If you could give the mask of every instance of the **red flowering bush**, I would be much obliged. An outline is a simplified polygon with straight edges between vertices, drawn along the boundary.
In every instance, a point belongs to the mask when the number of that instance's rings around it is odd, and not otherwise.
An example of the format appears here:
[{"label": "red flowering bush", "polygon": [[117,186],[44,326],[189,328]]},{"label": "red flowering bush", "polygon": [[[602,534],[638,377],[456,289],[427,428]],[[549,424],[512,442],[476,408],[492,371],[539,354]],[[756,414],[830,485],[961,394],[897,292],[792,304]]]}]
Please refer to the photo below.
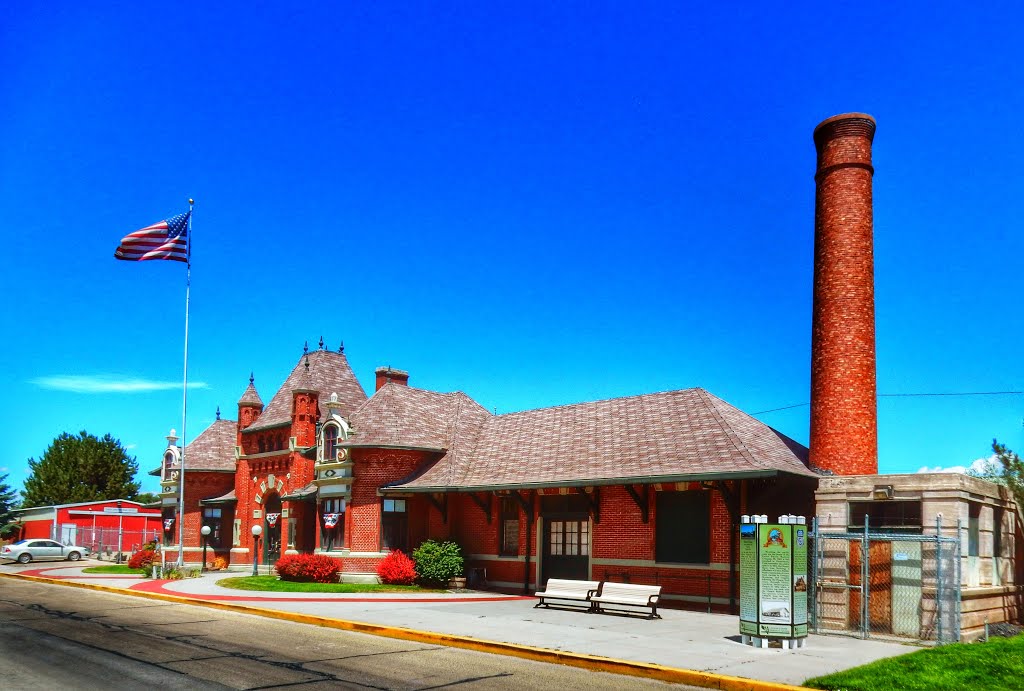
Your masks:
[{"label": "red flowering bush", "polygon": [[322,554],[298,554],[296,555],[286,555],[276,562],[274,567],[281,580],[290,581],[329,583],[338,582],[338,575],[341,571],[342,565],[340,561]]},{"label": "red flowering bush", "polygon": [[156,556],[156,552],[151,549],[142,549],[132,554],[128,562],[128,567],[135,569],[146,569],[150,568]]},{"label": "red flowering bush", "polygon": [[401,550],[393,550],[380,564],[377,569],[377,573],[382,583],[390,585],[412,585],[417,577],[414,561]]}]

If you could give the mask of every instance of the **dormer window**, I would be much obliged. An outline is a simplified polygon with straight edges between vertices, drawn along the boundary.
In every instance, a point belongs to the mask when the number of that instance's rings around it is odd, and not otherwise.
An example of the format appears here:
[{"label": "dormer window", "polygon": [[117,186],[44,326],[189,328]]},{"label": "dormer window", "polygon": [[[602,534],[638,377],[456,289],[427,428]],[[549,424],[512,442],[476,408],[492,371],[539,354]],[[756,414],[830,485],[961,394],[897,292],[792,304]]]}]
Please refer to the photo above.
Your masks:
[{"label": "dormer window", "polygon": [[164,460],[164,473],[163,471],[164,480],[169,480],[176,479],[176,473],[173,471],[176,466],[176,461],[174,453],[169,450],[165,453]]},{"label": "dormer window", "polygon": [[323,434],[323,457],[324,461],[336,461],[338,458],[338,447],[339,429],[337,425],[329,424],[324,427]]}]

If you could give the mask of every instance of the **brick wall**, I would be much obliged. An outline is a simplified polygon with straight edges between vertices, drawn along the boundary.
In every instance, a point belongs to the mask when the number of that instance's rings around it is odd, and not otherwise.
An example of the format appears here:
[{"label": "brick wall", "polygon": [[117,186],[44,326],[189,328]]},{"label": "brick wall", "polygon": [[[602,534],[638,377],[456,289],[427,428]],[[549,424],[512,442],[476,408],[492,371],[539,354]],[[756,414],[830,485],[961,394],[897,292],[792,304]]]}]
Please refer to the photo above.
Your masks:
[{"label": "brick wall", "polygon": [[[406,477],[429,459],[429,454],[421,451],[385,449],[352,449],[353,479],[351,498],[346,511],[346,540],[348,548],[354,552],[376,552],[380,550],[381,498],[377,492],[379,487]],[[377,560],[369,560],[365,565],[356,560],[345,559],[345,570],[350,572],[375,571]],[[416,511],[418,502],[426,500],[409,501],[408,509]],[[373,568],[367,567],[372,562]]]},{"label": "brick wall", "polygon": [[832,117],[815,128],[814,139],[818,154],[815,223],[811,383],[810,461],[814,466],[842,475],[877,474],[877,423],[875,345],[871,147],[875,129],[875,121],[866,115],[851,114]]}]

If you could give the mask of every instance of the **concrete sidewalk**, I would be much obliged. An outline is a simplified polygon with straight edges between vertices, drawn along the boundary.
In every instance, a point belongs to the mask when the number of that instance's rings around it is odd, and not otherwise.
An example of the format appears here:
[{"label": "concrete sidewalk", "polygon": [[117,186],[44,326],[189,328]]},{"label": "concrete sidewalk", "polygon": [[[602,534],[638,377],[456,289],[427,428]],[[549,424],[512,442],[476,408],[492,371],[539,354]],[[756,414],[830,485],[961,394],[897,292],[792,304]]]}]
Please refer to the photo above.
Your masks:
[{"label": "concrete sidewalk", "polygon": [[811,635],[803,650],[757,649],[739,643],[737,616],[662,609],[663,620],[605,614],[591,614],[581,610],[534,608],[535,599],[480,592],[417,595],[387,594],[257,593],[225,589],[215,584],[219,579],[246,574],[218,572],[180,581],[156,581],[112,576],[82,575],[82,566],[46,566],[33,564],[29,567],[0,567],[0,571],[49,577],[72,582],[174,595],[209,602],[220,602],[305,615],[410,629],[659,665],[750,679],[798,685],[810,678],[917,650],[915,646],[834,636]]}]

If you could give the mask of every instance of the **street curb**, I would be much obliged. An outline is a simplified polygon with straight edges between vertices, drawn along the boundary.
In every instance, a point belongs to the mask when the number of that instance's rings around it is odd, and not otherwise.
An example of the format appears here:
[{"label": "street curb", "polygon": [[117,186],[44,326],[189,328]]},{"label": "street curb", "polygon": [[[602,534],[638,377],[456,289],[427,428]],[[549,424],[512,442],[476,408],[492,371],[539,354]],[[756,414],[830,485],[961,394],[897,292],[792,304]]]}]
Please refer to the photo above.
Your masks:
[{"label": "street curb", "polygon": [[560,664],[590,670],[652,679],[726,691],[809,691],[804,687],[645,663],[462,636],[315,616],[229,603],[194,599],[190,597],[117,588],[88,583],[77,583],[41,577],[7,573],[0,573],[0,577],[38,582],[152,599],[188,605],[208,607],[269,618],[428,644],[440,645],[521,658],[541,662]]}]

